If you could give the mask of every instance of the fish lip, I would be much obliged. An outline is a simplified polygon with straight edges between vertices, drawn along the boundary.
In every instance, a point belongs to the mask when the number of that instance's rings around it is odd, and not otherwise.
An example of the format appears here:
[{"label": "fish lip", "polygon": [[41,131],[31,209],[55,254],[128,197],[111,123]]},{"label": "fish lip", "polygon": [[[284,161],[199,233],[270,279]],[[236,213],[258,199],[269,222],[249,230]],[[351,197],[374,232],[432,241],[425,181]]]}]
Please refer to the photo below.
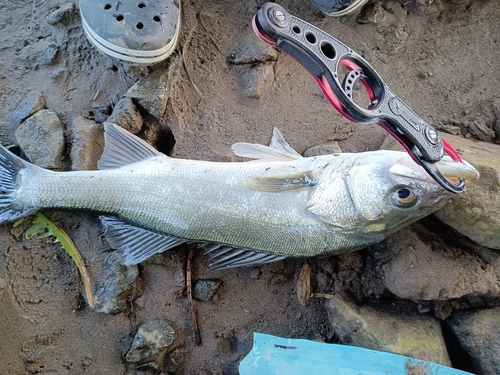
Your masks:
[{"label": "fish lip", "polygon": [[[467,183],[477,181],[480,177],[479,171],[465,160],[462,161],[462,163],[454,161],[446,155],[442,160],[436,163],[438,168],[445,178],[449,179],[450,181],[457,182],[459,178],[463,178]],[[429,182],[435,182],[431,176],[419,165],[405,155],[399,159],[389,168],[388,173],[394,176],[402,177]]]}]

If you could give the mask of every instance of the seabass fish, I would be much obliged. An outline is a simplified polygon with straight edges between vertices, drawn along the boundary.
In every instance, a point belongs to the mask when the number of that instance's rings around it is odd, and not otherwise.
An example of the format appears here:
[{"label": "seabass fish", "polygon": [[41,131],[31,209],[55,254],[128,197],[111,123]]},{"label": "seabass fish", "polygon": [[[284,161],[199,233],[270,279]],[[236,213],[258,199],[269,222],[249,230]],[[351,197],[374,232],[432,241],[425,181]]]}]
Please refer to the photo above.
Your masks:
[{"label": "seabass fish", "polygon": [[[342,253],[356,250],[379,241],[392,233],[440,208],[451,195],[439,186],[403,152],[383,151],[303,157],[291,148],[276,128],[270,146],[241,143],[232,146],[236,155],[257,159],[252,161],[225,163],[170,158],[160,153],[144,141],[113,124],[105,124],[105,149],[97,171],[54,172],[32,165],[4,149],[0,148],[0,224],[8,223],[36,211],[51,208],[97,211],[104,214],[101,219],[111,246],[123,251],[123,264],[136,264],[155,254],[186,242],[200,242],[211,258],[211,267],[217,269],[270,262],[289,257],[307,257]],[[478,178],[478,172],[467,163],[462,164],[451,161],[440,162],[441,172],[447,176],[464,177],[470,181]]]}]

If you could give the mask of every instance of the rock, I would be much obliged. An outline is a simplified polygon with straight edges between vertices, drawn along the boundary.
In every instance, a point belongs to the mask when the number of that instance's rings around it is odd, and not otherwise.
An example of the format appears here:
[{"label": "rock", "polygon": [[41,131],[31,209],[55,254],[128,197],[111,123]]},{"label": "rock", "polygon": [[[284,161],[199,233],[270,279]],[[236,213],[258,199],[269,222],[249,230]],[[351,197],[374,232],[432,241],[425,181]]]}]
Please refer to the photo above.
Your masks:
[{"label": "rock", "polygon": [[72,164],[72,170],[96,170],[98,161],[104,149],[104,137],[102,127],[98,124],[79,115],[68,123],[68,129],[71,139],[72,144],[71,149],[70,156]]},{"label": "rock", "polygon": [[168,323],[163,320],[150,320],[140,326],[133,340],[131,347],[126,355],[126,361],[134,363],[140,362],[150,357],[159,353],[170,345],[173,341],[175,337],[175,331]]},{"label": "rock", "polygon": [[1,302],[6,286],[7,288],[7,283],[1,278],[0,279],[0,300]]},{"label": "rock", "polygon": [[42,94],[38,92],[33,91],[29,92],[25,99],[18,104],[16,108],[11,115],[11,121],[13,125],[17,128],[21,123],[36,112],[44,108],[45,106],[45,99]]},{"label": "rock", "polygon": [[343,343],[381,351],[385,351],[442,364],[447,366],[451,365],[444,340],[442,335],[440,323],[433,317],[411,312],[406,308],[404,312],[389,306],[359,306],[338,294],[326,303],[330,322],[335,332]]},{"label": "rock", "polygon": [[155,70],[149,75],[142,78],[137,82],[127,91],[126,96],[132,98],[136,104],[154,118],[155,120],[160,121],[165,112],[170,92],[170,81],[172,76],[177,69],[179,61],[178,54],[170,58],[170,64],[167,69],[159,69]]},{"label": "rock", "polygon": [[35,69],[40,65],[48,65],[54,63],[58,53],[59,47],[55,41],[42,39],[33,44],[25,46],[19,53],[19,57],[27,63],[30,68]]},{"label": "rock", "polygon": [[266,62],[276,61],[278,52],[276,49],[267,44],[260,42],[253,34],[239,41],[231,53],[227,58],[228,63],[237,65],[240,64],[254,64]]},{"label": "rock", "polygon": [[442,301],[464,297],[491,297],[500,296],[500,280],[496,268],[500,266],[500,257],[493,250],[480,256],[456,247],[449,239],[445,240],[416,223],[410,227],[402,230],[386,238],[385,244],[390,254],[385,262],[378,266],[382,269],[384,284],[389,291],[401,298],[413,300]]},{"label": "rock", "polygon": [[272,85],[274,81],[274,72],[272,64],[259,64],[254,66],[250,65],[237,65],[235,70],[239,76],[244,95],[251,98],[260,98]]},{"label": "rock", "polygon": [[41,167],[49,169],[57,169],[61,167],[61,159],[64,149],[64,132],[63,127],[57,115],[52,110],[42,109],[34,114],[21,124],[15,132],[16,139],[19,145],[31,162]]},{"label": "rock", "polygon": [[119,255],[115,252],[107,253],[104,263],[104,273],[94,289],[95,305],[95,311],[103,313],[116,314],[124,311],[127,307],[127,300],[132,289],[132,284],[139,273],[137,265],[129,266],[125,266],[119,263]]},{"label": "rock", "polygon": [[111,111],[110,106],[106,103],[98,102],[94,101],[93,103],[92,101],[92,109],[94,121],[98,123],[102,123],[106,121],[109,117],[111,113]]},{"label": "rock", "polygon": [[61,24],[68,25],[74,16],[75,6],[73,2],[68,2],[49,14],[46,18],[47,23],[51,25]]},{"label": "rock", "polygon": [[199,279],[195,284],[193,288],[193,297],[198,300],[205,302],[210,301],[217,291],[220,286],[222,285],[222,281],[218,279]]},{"label": "rock", "polygon": [[338,153],[343,153],[342,149],[337,141],[336,141],[329,143],[311,147],[305,150],[303,154],[304,157],[312,157],[316,156],[333,154]]},{"label": "rock", "polygon": [[500,374],[500,342],[498,338],[500,337],[500,306],[494,308],[479,310],[474,312],[468,311],[456,311],[446,322],[455,335],[463,349],[470,355],[472,363],[475,373],[484,374]]},{"label": "rock", "polygon": [[130,97],[124,97],[119,101],[113,109],[113,111],[110,116],[106,121],[112,123],[116,124],[134,134],[137,134],[141,129],[143,125],[143,120],[141,115]]},{"label": "rock", "polygon": [[[462,157],[479,170],[481,176],[478,181],[468,184],[465,193],[454,195],[451,203],[434,213],[439,219],[454,229],[480,245],[495,249],[500,251],[500,193],[499,189],[500,183],[500,146],[488,143],[449,134],[441,134],[459,153]],[[402,149],[388,138],[388,142],[383,145],[385,149]]]},{"label": "rock", "polygon": [[491,128],[483,121],[478,119],[469,124],[467,128],[470,133],[477,139],[487,142],[492,143],[495,138],[495,131]]}]

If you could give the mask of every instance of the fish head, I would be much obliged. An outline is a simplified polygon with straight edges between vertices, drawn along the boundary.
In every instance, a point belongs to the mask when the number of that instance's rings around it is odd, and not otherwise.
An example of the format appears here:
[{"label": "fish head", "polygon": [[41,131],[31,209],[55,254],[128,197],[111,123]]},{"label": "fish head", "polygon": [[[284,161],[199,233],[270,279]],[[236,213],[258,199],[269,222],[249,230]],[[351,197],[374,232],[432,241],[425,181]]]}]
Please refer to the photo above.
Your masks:
[{"label": "fish head", "polygon": [[[353,206],[357,219],[351,221],[355,227],[350,229],[358,232],[388,235],[441,208],[447,203],[453,194],[439,186],[423,168],[412,160],[408,154],[394,151],[369,152],[359,158],[346,175],[346,180]],[[468,182],[473,182],[479,178],[479,172],[467,162],[459,163],[446,156],[437,165],[443,175],[451,180],[457,180],[461,177]]]}]

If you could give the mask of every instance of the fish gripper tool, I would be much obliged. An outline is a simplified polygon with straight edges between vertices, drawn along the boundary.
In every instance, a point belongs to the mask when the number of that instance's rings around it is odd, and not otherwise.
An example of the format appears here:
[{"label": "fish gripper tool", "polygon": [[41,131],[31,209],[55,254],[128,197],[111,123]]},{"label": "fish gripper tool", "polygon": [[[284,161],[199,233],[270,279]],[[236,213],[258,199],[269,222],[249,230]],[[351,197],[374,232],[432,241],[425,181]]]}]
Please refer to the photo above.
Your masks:
[{"label": "fish gripper tool", "polygon": [[[375,123],[381,126],[398,141],[416,163],[420,164],[439,185],[453,193],[461,193],[465,187],[465,182],[461,177],[456,185],[443,176],[435,164],[442,159],[445,152],[456,162],[461,162],[460,156],[448,143],[439,136],[437,130],[423,120],[390,89],[375,70],[364,58],[337,39],[305,21],[290,14],[282,7],[274,3],[265,3],[252,20],[253,29],[260,39],[294,58],[315,78],[323,93],[336,110],[346,118],[356,123],[367,124]],[[364,88],[365,95],[356,90],[361,84]]]}]

